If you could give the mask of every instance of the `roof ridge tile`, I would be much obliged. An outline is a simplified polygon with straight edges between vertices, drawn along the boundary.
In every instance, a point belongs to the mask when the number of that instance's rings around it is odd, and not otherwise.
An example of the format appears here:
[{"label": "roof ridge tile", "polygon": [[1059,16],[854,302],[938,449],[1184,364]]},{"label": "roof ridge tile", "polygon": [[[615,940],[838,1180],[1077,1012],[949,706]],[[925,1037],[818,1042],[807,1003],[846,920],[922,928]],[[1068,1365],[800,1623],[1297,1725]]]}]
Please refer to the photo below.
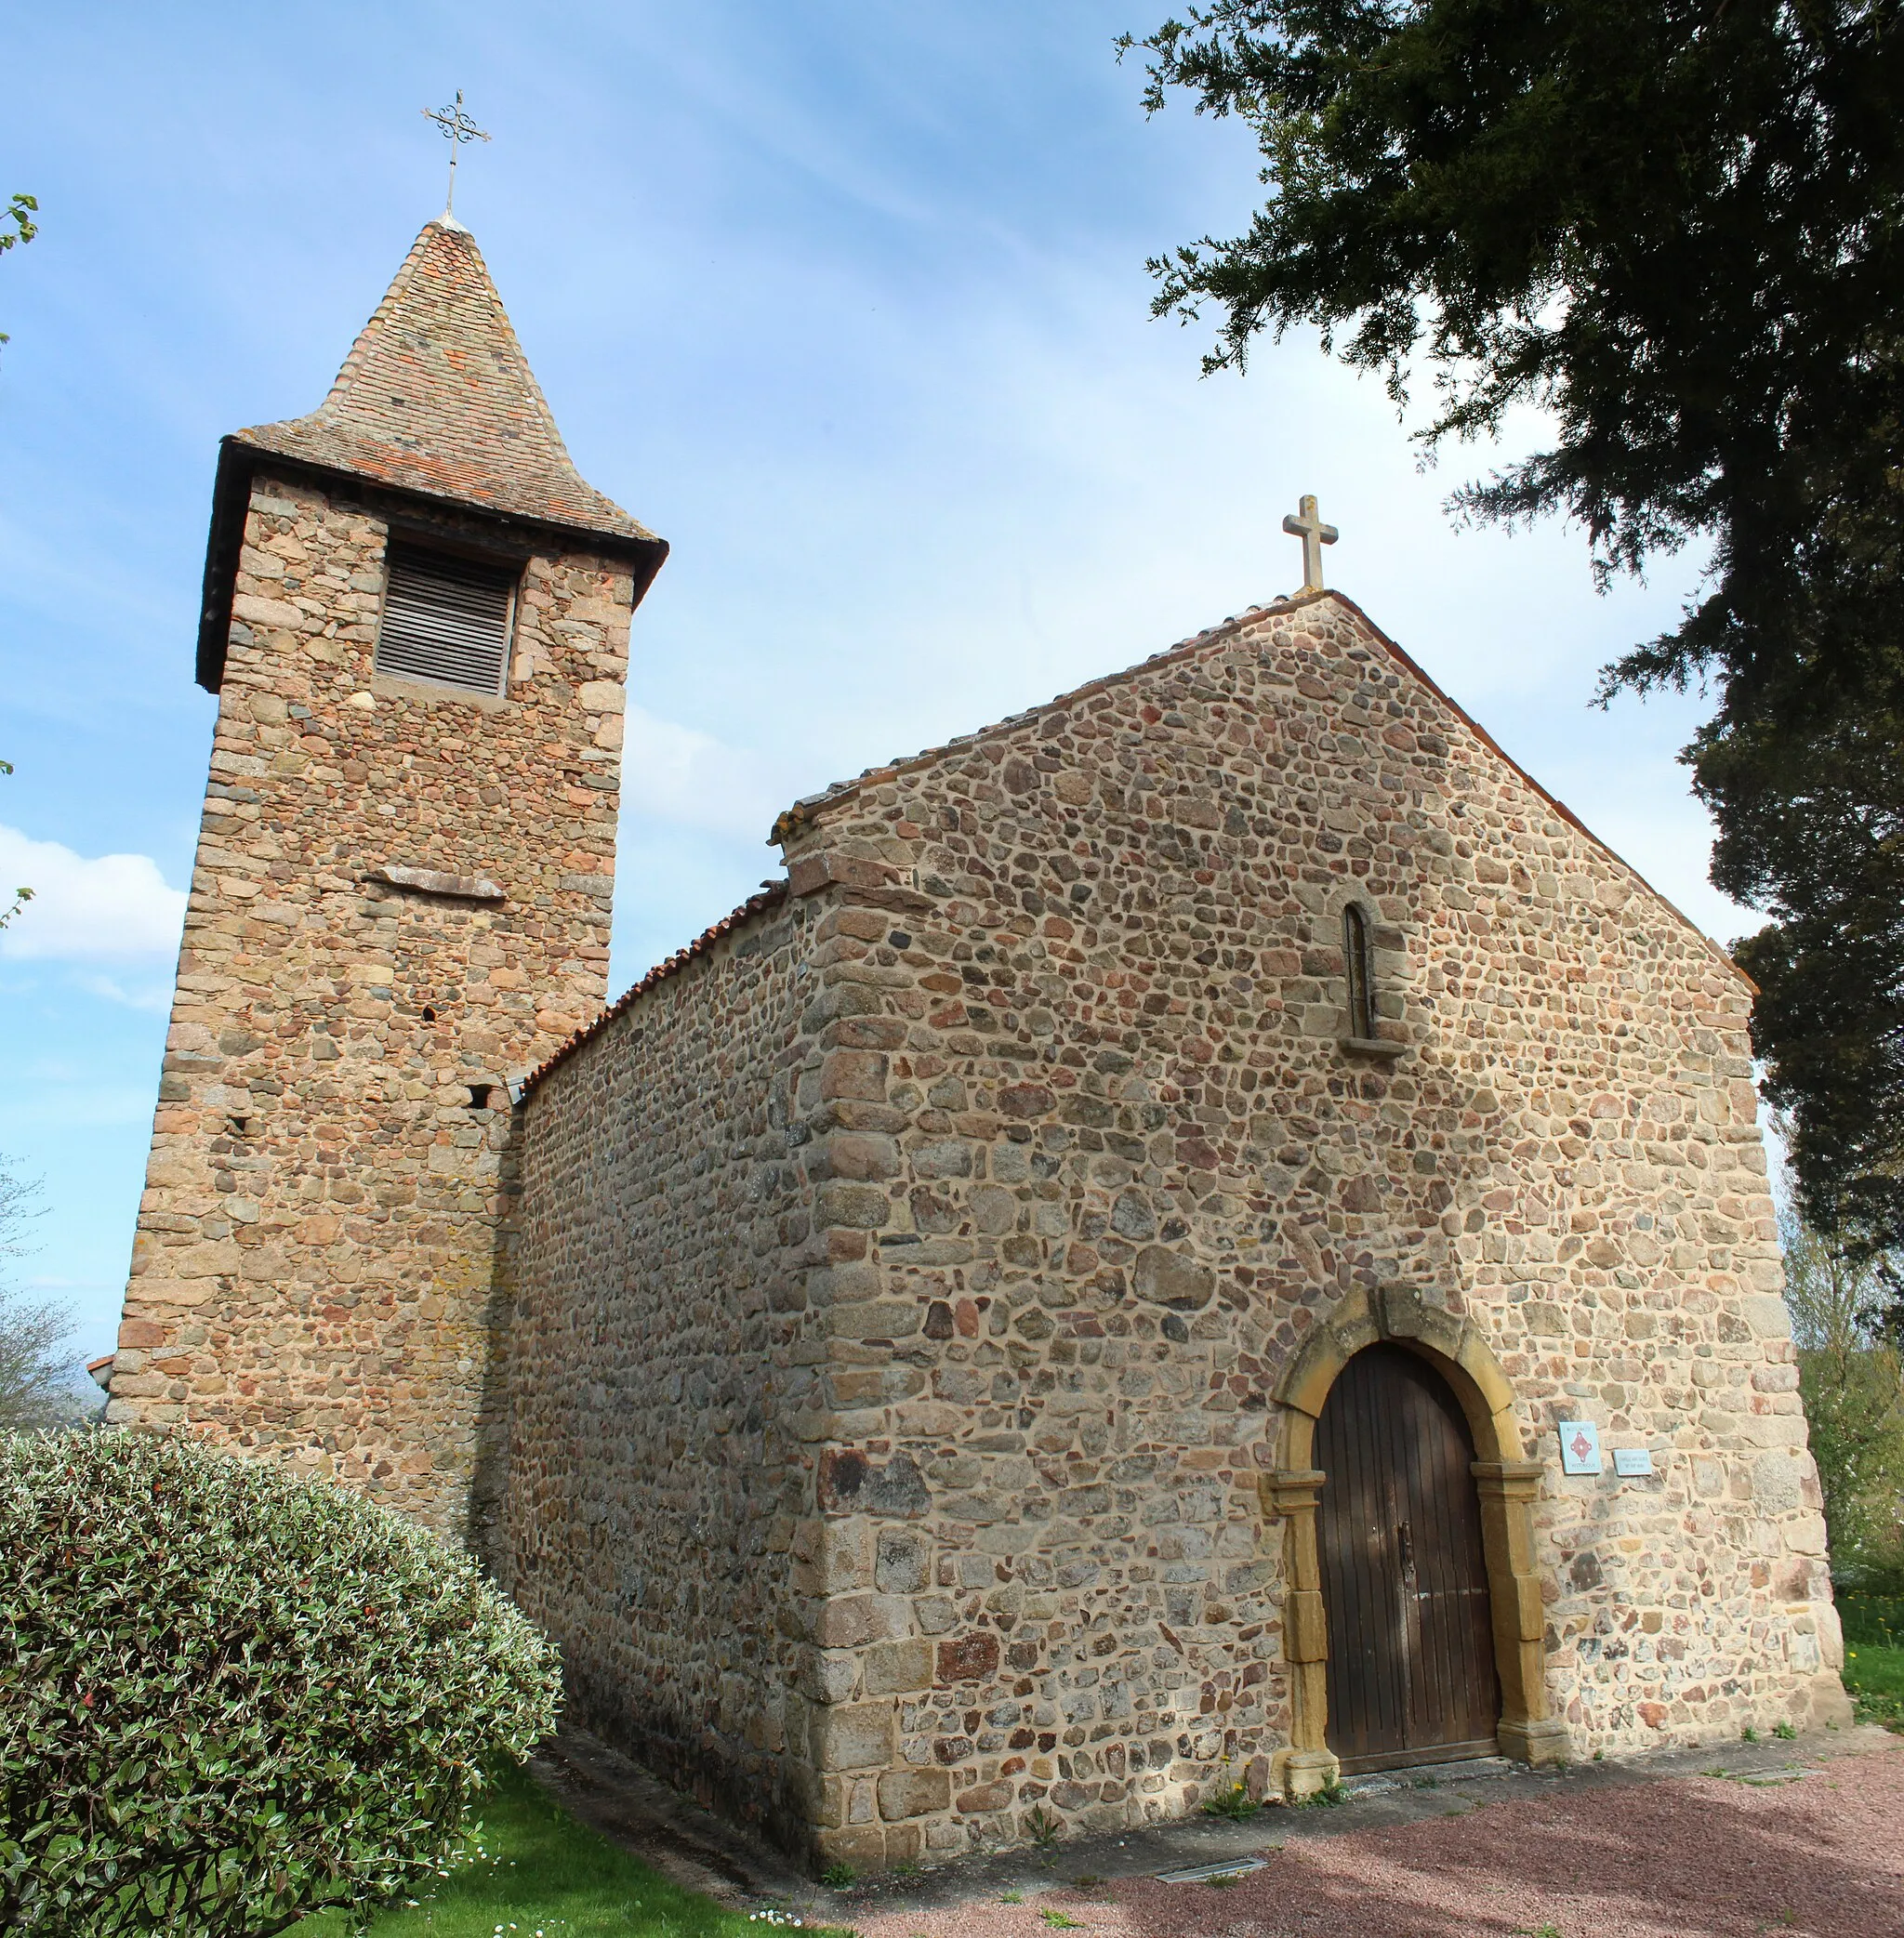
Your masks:
[{"label": "roof ridge tile", "polygon": [[519,1102],[556,1066],[573,1054],[653,989],[672,977],[752,917],[787,901],[790,890],[785,878],[766,881],[759,891],[646,973],[591,1021],[574,1032],[520,1083],[516,1094]]}]

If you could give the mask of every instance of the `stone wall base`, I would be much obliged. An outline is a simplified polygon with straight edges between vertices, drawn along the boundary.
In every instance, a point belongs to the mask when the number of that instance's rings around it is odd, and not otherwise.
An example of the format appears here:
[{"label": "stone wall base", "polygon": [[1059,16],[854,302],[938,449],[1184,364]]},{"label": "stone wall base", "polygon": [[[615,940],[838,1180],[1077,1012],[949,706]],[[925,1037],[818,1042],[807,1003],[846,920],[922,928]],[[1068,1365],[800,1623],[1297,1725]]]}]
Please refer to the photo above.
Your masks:
[{"label": "stone wall base", "polygon": [[1826,1669],[1812,1678],[1807,1687],[1811,1727],[1849,1727],[1856,1720],[1855,1706],[1845,1692],[1836,1670]]},{"label": "stone wall base", "polygon": [[1329,1788],[1341,1781],[1340,1759],[1327,1750],[1295,1748],[1279,1751],[1272,1760],[1272,1783],[1289,1803],[1299,1803]]},{"label": "stone wall base", "polygon": [[1498,1730],[1498,1742],[1501,1755],[1538,1768],[1566,1764],[1570,1759],[1571,1747],[1569,1733],[1566,1722],[1553,1719],[1516,1721],[1501,1720]]}]

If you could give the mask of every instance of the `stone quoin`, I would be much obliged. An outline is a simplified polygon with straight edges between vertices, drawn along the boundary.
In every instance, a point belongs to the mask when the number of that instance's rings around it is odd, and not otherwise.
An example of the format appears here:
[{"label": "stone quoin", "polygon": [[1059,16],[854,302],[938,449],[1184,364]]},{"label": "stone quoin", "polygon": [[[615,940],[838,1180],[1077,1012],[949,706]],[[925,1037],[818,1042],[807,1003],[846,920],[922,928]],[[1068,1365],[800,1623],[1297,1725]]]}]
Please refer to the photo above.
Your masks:
[{"label": "stone quoin", "polygon": [[[603,1009],[628,621],[666,548],[575,475],[467,231],[433,222],[315,415],[226,441],[215,510],[200,676],[220,694],[208,797],[110,1414],[356,1483],[472,1545],[562,1652],[575,1719],[807,1859],[871,1867],[1183,1815],[1223,1786],[1302,1797],[1338,1773],[1344,1720],[1391,1661],[1344,1623],[1343,1536],[1316,1434],[1344,1367],[1387,1353],[1445,1413],[1439,1487],[1468,1491],[1476,1550],[1465,1575],[1439,1549],[1405,1461],[1361,1480],[1396,1508],[1357,1564],[1423,1663],[1435,1622],[1467,1620],[1500,1748],[1538,1762],[1847,1714],[1746,1036],[1751,990],[1725,956],[1520,770],[1345,596],[1309,587],[1024,715],[794,804],[773,828],[786,874]],[[476,652],[507,607],[507,660],[492,692],[378,669],[394,650],[430,653],[439,582],[444,652]],[[1561,1421],[1650,1457],[1650,1470],[1562,1473]],[[1413,1689],[1395,1761],[1436,1755],[1433,1692]]]}]

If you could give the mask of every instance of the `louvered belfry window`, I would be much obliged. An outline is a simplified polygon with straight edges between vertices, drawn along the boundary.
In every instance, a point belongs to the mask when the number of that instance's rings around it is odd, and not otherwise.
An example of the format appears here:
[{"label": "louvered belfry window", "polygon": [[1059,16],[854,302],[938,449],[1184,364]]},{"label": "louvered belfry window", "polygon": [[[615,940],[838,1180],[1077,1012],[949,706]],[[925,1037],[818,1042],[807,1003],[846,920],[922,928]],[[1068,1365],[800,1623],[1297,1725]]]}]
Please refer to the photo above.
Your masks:
[{"label": "louvered belfry window", "polygon": [[378,672],[434,682],[471,692],[496,695],[503,692],[518,573],[506,568],[394,543],[388,554],[388,586],[375,663]]}]

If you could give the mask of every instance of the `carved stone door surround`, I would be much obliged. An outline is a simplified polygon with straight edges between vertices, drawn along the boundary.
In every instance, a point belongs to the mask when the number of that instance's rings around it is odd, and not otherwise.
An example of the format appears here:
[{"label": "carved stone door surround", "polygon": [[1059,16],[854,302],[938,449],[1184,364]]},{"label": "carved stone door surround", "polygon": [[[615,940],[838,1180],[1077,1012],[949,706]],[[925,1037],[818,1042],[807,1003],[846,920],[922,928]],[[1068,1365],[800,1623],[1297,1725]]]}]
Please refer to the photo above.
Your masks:
[{"label": "carved stone door surround", "polygon": [[1538,1766],[1567,1760],[1567,1725],[1548,1713],[1543,1606],[1534,1558],[1533,1506],[1540,1495],[1542,1463],[1527,1458],[1509,1381],[1477,1328],[1428,1302],[1415,1286],[1395,1284],[1346,1297],[1285,1369],[1273,1396],[1282,1412],[1278,1466],[1261,1482],[1263,1510],[1283,1527],[1284,1642],[1292,1705],[1290,1746],[1272,1759],[1272,1780],[1292,1802],[1316,1793],[1339,1778],[1339,1761],[1327,1746],[1327,1634],[1316,1534],[1316,1511],[1326,1476],[1312,1466],[1315,1426],[1334,1379],[1354,1353],[1381,1340],[1398,1344],[1425,1357],[1448,1379],[1468,1419],[1477,1454],[1472,1469],[1479,1494],[1501,1704],[1499,1740],[1504,1753]]}]

